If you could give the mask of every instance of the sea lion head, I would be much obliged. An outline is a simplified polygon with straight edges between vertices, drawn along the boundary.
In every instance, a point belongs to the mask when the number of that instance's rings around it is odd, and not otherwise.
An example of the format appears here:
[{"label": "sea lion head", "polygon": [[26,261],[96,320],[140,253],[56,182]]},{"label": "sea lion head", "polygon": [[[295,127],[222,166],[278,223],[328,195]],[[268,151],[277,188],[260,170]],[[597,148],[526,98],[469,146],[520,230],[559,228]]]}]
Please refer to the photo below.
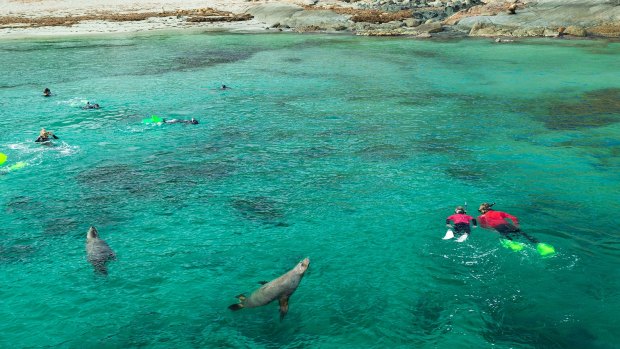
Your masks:
[{"label": "sea lion head", "polygon": [[93,226],[91,226],[88,231],[87,234],[87,239],[92,239],[97,238],[99,237],[98,230]]},{"label": "sea lion head", "polygon": [[298,264],[295,268],[298,273],[303,275],[308,268],[310,262],[309,258],[305,258],[305,259],[298,263]]}]

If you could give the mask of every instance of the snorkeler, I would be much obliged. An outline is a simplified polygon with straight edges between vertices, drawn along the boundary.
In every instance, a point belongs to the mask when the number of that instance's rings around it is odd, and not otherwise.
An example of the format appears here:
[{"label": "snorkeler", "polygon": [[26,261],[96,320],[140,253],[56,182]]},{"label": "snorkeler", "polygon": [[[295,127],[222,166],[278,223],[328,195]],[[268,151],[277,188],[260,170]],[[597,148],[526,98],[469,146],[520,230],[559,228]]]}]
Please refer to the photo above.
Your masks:
[{"label": "snorkeler", "polygon": [[[446,218],[446,225],[449,229],[443,239],[445,240],[453,238],[455,233],[461,235],[457,240],[457,242],[462,242],[466,240],[471,232],[470,222],[472,223],[474,228],[477,228],[477,222],[475,218],[469,215],[467,215],[465,209],[461,206],[457,206],[455,209],[455,214],[452,215]],[[451,221],[455,223],[451,225]]]},{"label": "snorkeler", "polygon": [[45,97],[49,97],[53,94],[51,94],[51,90],[49,88],[45,88],[43,92],[43,96]]},{"label": "snorkeler", "polygon": [[516,236],[523,236],[536,245],[540,241],[520,230],[518,218],[505,212],[493,210],[491,207],[496,204],[482,203],[478,210],[481,214],[478,218],[481,227],[489,229],[493,229],[500,233],[505,238],[509,240]]},{"label": "snorkeler", "polygon": [[200,123],[194,118],[191,118],[191,120],[186,120],[174,119],[168,120],[164,118],[162,122],[165,124],[173,124],[177,123],[192,124],[196,124]]},{"label": "snorkeler", "polygon": [[49,131],[48,131],[44,128],[42,128],[40,132],[39,137],[34,141],[40,143],[49,142],[51,137],[54,139],[59,139],[53,132]]},{"label": "snorkeler", "polygon": [[95,103],[96,104],[91,104],[89,103],[91,102],[87,101],[85,106],[82,107],[82,109],[98,109],[100,108],[99,104]]},{"label": "snorkeler", "polygon": [[231,88],[223,84],[222,84],[220,89],[223,90],[231,89]]},{"label": "snorkeler", "polygon": [[555,252],[555,248],[551,245],[547,243],[540,242],[535,238],[520,230],[519,225],[518,218],[502,211],[496,211],[491,208],[495,204],[482,203],[478,210],[482,214],[477,218],[483,228],[490,228],[499,232],[504,239],[501,240],[501,245],[514,251],[520,251],[525,248],[525,244],[521,242],[513,241],[513,237],[523,236],[531,242],[536,245],[536,249],[539,254],[544,257],[554,256]]}]

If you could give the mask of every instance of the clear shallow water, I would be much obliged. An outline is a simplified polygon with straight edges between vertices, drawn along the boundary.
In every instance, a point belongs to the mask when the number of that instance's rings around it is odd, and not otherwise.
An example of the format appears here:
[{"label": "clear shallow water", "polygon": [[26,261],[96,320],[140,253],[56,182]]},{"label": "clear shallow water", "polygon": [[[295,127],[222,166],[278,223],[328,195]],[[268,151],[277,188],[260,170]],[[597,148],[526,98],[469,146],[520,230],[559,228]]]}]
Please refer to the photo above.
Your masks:
[{"label": "clear shallow water", "polygon": [[[616,219],[620,186],[620,47],[619,43],[541,40],[500,46],[486,39],[442,42],[311,35],[209,35],[173,35],[0,42],[0,151],[8,155],[0,181],[3,223],[0,227],[0,347],[124,348],[129,347],[168,348],[219,347],[246,348],[382,348],[386,347],[613,348],[618,345],[620,239]],[[520,218],[525,231],[557,247],[556,257],[543,259],[530,247],[520,254],[501,248],[497,235],[479,229],[463,244],[442,240],[445,217],[466,200],[472,214],[479,203],[487,200]],[[274,279],[308,255],[311,267],[291,300],[289,314],[279,323],[277,304],[233,313],[227,309],[239,293],[256,290],[258,281]],[[85,233],[94,224],[119,258],[110,264],[108,277],[96,276],[85,258]],[[139,121],[153,114],[170,118],[198,118],[200,125],[144,125]],[[61,138],[56,147],[43,147],[33,143],[41,126],[53,130]],[[26,168],[6,173],[6,167],[20,160],[29,163]],[[100,110],[79,109],[86,100],[102,105]],[[53,98],[41,98],[43,87],[51,87]],[[226,92],[215,89],[222,83],[234,87]]]}]

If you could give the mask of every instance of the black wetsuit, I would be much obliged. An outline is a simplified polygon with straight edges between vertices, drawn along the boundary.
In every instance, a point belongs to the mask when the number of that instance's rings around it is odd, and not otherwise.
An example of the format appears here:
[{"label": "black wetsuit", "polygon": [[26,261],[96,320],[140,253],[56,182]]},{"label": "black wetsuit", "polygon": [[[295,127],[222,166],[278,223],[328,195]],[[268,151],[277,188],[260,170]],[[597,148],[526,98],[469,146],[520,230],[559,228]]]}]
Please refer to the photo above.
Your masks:
[{"label": "black wetsuit", "polygon": [[198,124],[198,121],[196,120],[183,120],[174,119],[167,121],[168,120],[164,120],[163,122],[169,124],[179,123],[190,124]]},{"label": "black wetsuit", "polygon": [[504,237],[509,240],[512,240],[513,237],[519,236],[523,236],[533,243],[538,243],[539,241],[535,238],[522,231],[518,228],[511,224],[505,223],[507,224],[502,224],[492,227],[497,231]]},{"label": "black wetsuit", "polygon": [[[40,136],[34,141],[37,142],[46,142],[50,141],[50,137],[46,136]],[[60,139],[57,136],[52,134],[51,137],[53,137],[55,139]]]},{"label": "black wetsuit", "polygon": [[453,225],[454,233],[459,234],[465,234],[463,233],[470,234],[471,232],[471,228],[469,224],[467,223],[457,223]]}]

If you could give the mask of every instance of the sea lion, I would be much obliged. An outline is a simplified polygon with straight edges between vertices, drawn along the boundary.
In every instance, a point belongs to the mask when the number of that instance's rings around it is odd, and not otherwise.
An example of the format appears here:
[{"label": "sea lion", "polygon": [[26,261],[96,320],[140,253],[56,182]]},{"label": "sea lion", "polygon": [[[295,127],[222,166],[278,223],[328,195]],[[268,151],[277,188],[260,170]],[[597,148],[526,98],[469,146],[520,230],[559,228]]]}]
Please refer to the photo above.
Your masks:
[{"label": "sea lion", "polygon": [[94,266],[96,272],[107,275],[107,270],[106,263],[110,260],[115,259],[115,254],[106,242],[99,238],[98,230],[92,225],[87,232],[86,249],[88,261]]},{"label": "sea lion", "polygon": [[508,8],[508,13],[509,15],[513,15],[517,13],[516,12],[517,8],[518,8],[516,3],[511,4]]},{"label": "sea lion", "polygon": [[565,33],[566,27],[560,26],[557,30],[558,32],[557,37],[561,38],[562,37],[563,37]]},{"label": "sea lion", "polygon": [[280,321],[284,318],[288,311],[288,304],[289,298],[296,290],[309,265],[309,258],[306,258],[300,262],[291,270],[279,277],[269,282],[260,282],[264,285],[247,297],[242,294],[237,297],[240,302],[229,306],[228,308],[234,311],[244,308],[250,308],[262,306],[268,304],[276,299],[279,299],[280,313]]}]

